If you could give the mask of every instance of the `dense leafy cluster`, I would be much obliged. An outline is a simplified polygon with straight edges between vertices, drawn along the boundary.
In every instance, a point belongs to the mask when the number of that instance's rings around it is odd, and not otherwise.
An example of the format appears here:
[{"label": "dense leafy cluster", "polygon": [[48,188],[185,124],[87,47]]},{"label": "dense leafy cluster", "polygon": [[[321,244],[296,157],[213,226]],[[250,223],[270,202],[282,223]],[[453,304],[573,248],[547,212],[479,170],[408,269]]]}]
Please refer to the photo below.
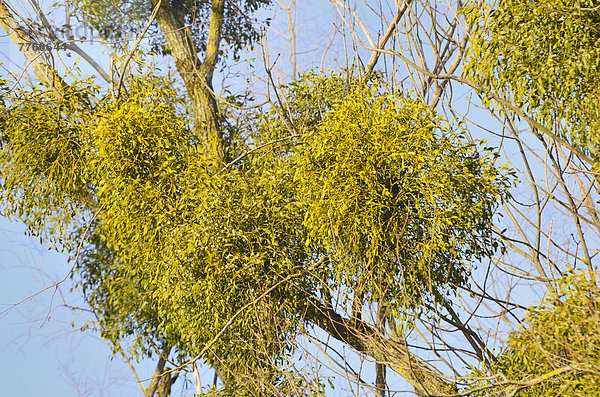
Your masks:
[{"label": "dense leafy cluster", "polygon": [[[529,309],[522,327],[510,335],[507,345],[494,367],[494,371],[503,376],[496,378],[497,384],[491,383],[492,389],[503,390],[508,394],[519,391],[519,396],[544,397],[557,396],[594,396],[600,394],[600,382],[597,371],[600,366],[600,320],[598,316],[600,301],[600,286],[598,282],[598,273],[579,273],[571,272],[557,281],[557,290],[549,293],[540,304]],[[486,389],[480,395],[485,396],[490,395],[490,390]],[[487,385],[483,383],[477,386]]]},{"label": "dense leafy cluster", "polygon": [[59,217],[66,247],[84,246],[76,258],[79,281],[98,321],[103,336],[112,341],[134,340],[132,347],[138,354],[151,354],[165,346],[174,347],[183,360],[202,352],[204,361],[226,363],[227,378],[241,379],[236,396],[258,385],[289,389],[302,383],[312,394],[323,386],[309,378],[282,376],[281,367],[293,352],[293,340],[301,328],[309,299],[325,299],[328,288],[355,288],[370,303],[386,298],[392,310],[419,309],[424,301],[436,302],[466,280],[472,262],[492,253],[499,246],[491,231],[492,217],[509,184],[507,173],[496,166],[496,155],[489,150],[480,151],[423,104],[402,93],[386,93],[376,80],[365,82],[335,74],[329,77],[308,75],[287,88],[285,106],[260,116],[252,143],[262,145],[235,164],[225,165],[206,158],[180,112],[181,99],[163,78],[149,77],[126,80],[128,96],[115,101],[111,94],[75,107],[67,92],[58,100],[41,100],[29,92],[18,92],[3,111],[1,166],[3,212],[22,217],[36,233],[45,230],[56,237],[60,231],[47,220]]},{"label": "dense leafy cluster", "polygon": [[65,244],[72,245],[67,237],[69,225],[83,208],[82,203],[91,203],[90,196],[91,187],[87,175],[87,156],[82,147],[81,131],[84,127],[89,111],[77,105],[81,91],[93,92],[97,89],[84,80],[79,86],[72,86],[58,99],[50,92],[33,93],[14,89],[11,94],[4,97],[7,101],[6,106],[2,111],[2,129],[0,161],[2,183],[1,200],[6,207],[5,213],[23,218],[30,227],[31,232],[48,235],[58,239],[64,239]]},{"label": "dense leafy cluster", "polygon": [[467,76],[498,93],[504,94],[548,128],[557,131],[559,135],[580,149],[596,157],[600,146],[598,131],[600,126],[600,17],[598,11],[600,4],[597,0],[576,1],[572,0],[545,0],[533,2],[525,0],[501,0],[489,5],[467,7],[467,16],[472,27],[471,40],[465,72]]},{"label": "dense leafy cluster", "polygon": [[379,92],[375,80],[370,86],[355,87],[342,101],[334,104],[321,123],[304,136],[296,171],[300,195],[306,205],[305,222],[311,240],[325,247],[334,259],[336,276],[349,285],[359,284],[358,288],[373,301],[383,298],[394,307],[420,306],[428,298],[438,299],[457,286],[464,285],[473,260],[488,255],[499,246],[491,231],[492,216],[507,184],[506,176],[496,168],[494,155],[480,153],[458,133],[449,129],[442,119],[422,104],[401,93],[389,94]]}]

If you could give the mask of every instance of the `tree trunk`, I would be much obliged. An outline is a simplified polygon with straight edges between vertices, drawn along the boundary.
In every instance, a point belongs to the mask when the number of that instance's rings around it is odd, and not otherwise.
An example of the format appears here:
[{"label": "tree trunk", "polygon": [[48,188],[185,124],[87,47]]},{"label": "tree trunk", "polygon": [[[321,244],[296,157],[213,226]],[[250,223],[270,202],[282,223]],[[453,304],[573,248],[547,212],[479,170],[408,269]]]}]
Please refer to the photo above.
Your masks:
[{"label": "tree trunk", "polygon": [[[216,0],[212,2],[205,57],[203,62],[199,61],[190,30],[185,24],[185,12],[163,0],[160,4],[156,17],[167,42],[179,73],[183,80],[190,99],[195,121],[195,126],[200,144],[203,148],[204,154],[211,158],[224,159],[224,150],[219,122],[218,109],[212,85],[213,74],[217,63],[224,13],[224,0]],[[159,0],[151,0],[154,7],[159,4]]]}]

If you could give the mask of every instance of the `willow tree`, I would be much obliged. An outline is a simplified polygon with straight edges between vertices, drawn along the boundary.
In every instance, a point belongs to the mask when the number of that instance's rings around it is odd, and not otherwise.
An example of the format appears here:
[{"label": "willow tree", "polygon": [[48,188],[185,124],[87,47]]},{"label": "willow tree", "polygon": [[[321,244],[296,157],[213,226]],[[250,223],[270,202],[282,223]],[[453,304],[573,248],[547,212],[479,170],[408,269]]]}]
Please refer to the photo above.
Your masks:
[{"label": "willow tree", "polygon": [[[493,231],[494,214],[511,184],[509,171],[497,165],[497,152],[469,139],[460,124],[448,122],[421,98],[387,87],[372,66],[323,75],[308,74],[277,90],[278,101],[251,116],[244,132],[228,121],[227,103],[218,103],[211,82],[224,44],[238,50],[258,37],[246,14],[266,2],[215,0],[211,2],[137,2],[122,4],[128,18],[149,18],[138,27],[140,38],[157,24],[163,35],[151,43],[173,58],[186,92],[133,55],[140,39],[116,66],[117,76],[108,76],[108,88],[92,80],[70,81],[53,68],[47,54],[34,46],[24,49],[42,84],[6,94],[3,101],[1,166],[3,213],[23,219],[33,232],[73,252],[77,272],[73,276],[96,317],[100,332],[123,357],[158,356],[156,372],[149,385],[137,380],[145,395],[167,395],[179,372],[201,360],[214,368],[225,387],[209,392],[233,395],[320,395],[325,381],[309,368],[297,369],[293,364],[296,339],[314,325],[333,338],[376,361],[380,383],[386,366],[404,378],[419,395],[453,395],[459,386],[410,348],[406,337],[420,316],[448,314],[484,363],[490,360],[484,342],[456,317],[451,301],[460,288],[466,288],[476,263],[493,255],[503,246]],[[0,5],[0,22],[16,41],[60,40],[38,9],[44,34],[16,21],[10,6]],[[109,39],[118,34],[105,20],[115,12],[109,7],[83,2],[76,12]],[[374,307],[379,312],[375,321],[363,315]],[[197,383],[197,393],[210,393]]]}]

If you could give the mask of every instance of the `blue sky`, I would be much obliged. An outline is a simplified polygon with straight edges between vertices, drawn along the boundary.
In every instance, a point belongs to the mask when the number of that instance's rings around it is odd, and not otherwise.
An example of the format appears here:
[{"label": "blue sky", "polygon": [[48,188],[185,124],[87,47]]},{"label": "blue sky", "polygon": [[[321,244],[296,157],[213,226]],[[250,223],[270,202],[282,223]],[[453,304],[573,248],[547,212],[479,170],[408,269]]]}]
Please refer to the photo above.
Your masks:
[{"label": "blue sky", "polygon": [[139,395],[139,391],[134,383],[127,367],[118,360],[110,360],[111,352],[95,333],[79,331],[84,324],[86,317],[83,313],[74,312],[66,306],[81,306],[81,299],[77,293],[70,293],[71,281],[67,280],[56,289],[49,289],[16,306],[12,305],[38,292],[66,276],[70,269],[65,255],[49,250],[33,238],[25,236],[25,225],[0,218],[0,333],[0,350],[3,358],[0,362],[0,379],[3,395],[12,396],[111,396]]},{"label": "blue sky", "polygon": [[[67,280],[59,286],[58,290],[50,289],[12,308],[14,304],[38,292],[68,275],[70,268],[65,255],[49,250],[36,239],[25,235],[25,226],[0,217],[0,313],[0,354],[4,359],[0,361],[0,380],[4,396],[139,396],[140,392],[127,365],[118,357],[113,360],[111,351],[94,332],[79,332],[89,317],[85,312],[72,311],[69,307],[83,306],[79,292],[70,292],[71,281]],[[320,0],[303,1],[297,19],[298,72],[321,64],[321,53],[333,30],[334,11],[327,1]],[[23,63],[23,58],[16,45],[5,36],[0,36],[0,61],[11,71],[18,71]],[[339,40],[329,53],[325,66],[333,69],[337,68],[336,63],[343,66],[343,50]],[[108,57],[99,45],[86,45],[82,47],[107,69],[109,64]],[[284,33],[284,26],[275,24],[269,31],[270,46],[277,49],[278,34]],[[281,57],[277,65],[284,70],[290,69],[289,48],[280,45]],[[142,363],[140,376],[150,377],[153,369],[152,363]],[[279,10],[274,20],[286,21],[284,12]],[[220,75],[215,78],[215,89],[220,89]],[[374,32],[381,28],[378,20],[372,27]],[[206,370],[202,374],[211,380],[213,375]],[[259,58],[254,66],[263,68]],[[273,61],[277,54],[273,51],[270,56]],[[83,74],[91,73],[88,67]],[[6,70],[1,70],[0,74],[6,75]]]}]

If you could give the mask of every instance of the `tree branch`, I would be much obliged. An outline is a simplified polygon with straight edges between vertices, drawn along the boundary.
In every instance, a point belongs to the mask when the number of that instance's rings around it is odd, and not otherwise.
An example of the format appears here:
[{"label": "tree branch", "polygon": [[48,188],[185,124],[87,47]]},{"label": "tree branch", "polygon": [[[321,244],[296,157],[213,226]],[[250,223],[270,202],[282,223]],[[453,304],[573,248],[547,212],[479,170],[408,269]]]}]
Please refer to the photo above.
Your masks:
[{"label": "tree branch", "polygon": [[42,24],[46,30],[50,41],[56,44],[60,44],[65,46],[69,50],[73,51],[79,55],[94,68],[107,83],[111,84],[111,78],[100,66],[97,62],[78,46],[74,43],[63,42],[59,40],[47,19],[41,9],[37,0],[32,0],[32,3],[37,12],[39,17]]},{"label": "tree branch", "polygon": [[47,54],[43,50],[33,49],[36,47],[25,44],[35,41],[33,35],[21,26],[16,20],[9,9],[8,5],[4,0],[0,0],[0,24],[7,33],[13,40],[16,44],[22,44],[20,49],[34,69],[35,74],[42,83],[54,91],[58,91],[59,88],[66,87],[66,85],[52,66]]},{"label": "tree branch", "polygon": [[334,338],[349,345],[357,351],[371,356],[378,362],[388,364],[390,368],[403,377],[414,389],[419,396],[450,396],[456,394],[457,390],[456,385],[448,381],[436,370],[426,362],[410,352],[405,340],[400,340],[396,338],[387,338],[375,329],[361,321],[345,319],[332,309],[322,304],[312,296],[308,296],[305,320],[321,328]]},{"label": "tree branch", "polygon": [[398,24],[408,8],[411,6],[413,0],[405,0],[401,6],[397,8],[397,12],[393,20],[388,27],[388,28],[380,40],[377,46],[378,50],[374,51],[365,69],[365,76],[371,73],[376,65],[382,50],[386,47],[385,46],[395,30],[397,25]]}]

